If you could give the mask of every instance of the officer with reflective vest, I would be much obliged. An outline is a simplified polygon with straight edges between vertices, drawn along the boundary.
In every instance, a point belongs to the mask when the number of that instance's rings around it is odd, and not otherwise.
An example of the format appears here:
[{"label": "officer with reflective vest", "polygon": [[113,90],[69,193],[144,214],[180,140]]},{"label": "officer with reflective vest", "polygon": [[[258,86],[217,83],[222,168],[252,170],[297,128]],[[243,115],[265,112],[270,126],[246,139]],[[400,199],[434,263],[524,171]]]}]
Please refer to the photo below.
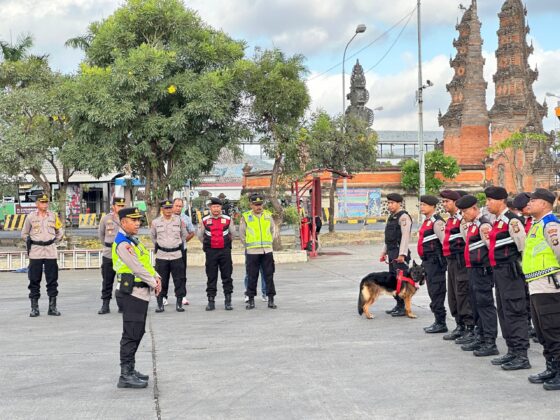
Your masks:
[{"label": "officer with reflective vest", "polygon": [[[125,199],[121,197],[114,197],[110,213],[101,218],[98,230],[98,236],[100,241],[103,245],[101,270],[102,278],[102,285],[101,298],[103,303],[101,308],[97,313],[101,315],[110,313],[110,301],[112,296],[115,274],[112,263],[112,245],[119,229],[119,224],[118,211],[125,207]],[[115,294],[119,311],[122,312],[120,301],[120,295]]]},{"label": "officer with reflective vest", "polygon": [[61,241],[64,233],[63,225],[57,214],[48,210],[49,198],[47,194],[42,194],[37,199],[37,210],[29,214],[26,218],[21,234],[22,239],[27,243],[27,250],[29,258],[28,276],[29,282],[29,296],[31,303],[30,317],[36,317],[40,315],[38,303],[40,296],[40,284],[44,268],[46,282],[47,294],[49,298],[49,304],[48,315],[57,316],[61,315],[57,308],[58,284],[58,266],[57,261],[58,253],[56,245]]},{"label": "officer with reflective vest", "polygon": [[266,289],[268,300],[268,307],[272,309],[278,308],[274,302],[275,290],[274,277],[275,267],[273,253],[274,221],[271,212],[263,209],[264,201],[264,197],[260,194],[252,194],[250,197],[251,210],[243,213],[240,223],[239,231],[240,237],[246,251],[246,267],[248,278],[247,294],[248,300],[246,309],[255,309],[255,304],[254,299],[257,293],[257,284],[260,268],[262,268],[266,285]]},{"label": "officer with reflective vest", "polygon": [[[390,215],[387,220],[385,230],[385,243],[380,258],[380,262],[385,262],[389,264],[389,271],[396,276],[399,269],[407,273],[409,268],[410,254],[409,245],[411,234],[412,224],[412,220],[409,214],[401,207],[404,199],[400,194],[394,193],[387,194],[387,204]],[[395,317],[405,316],[405,305],[403,299],[395,295],[396,304],[393,308],[385,312]]]},{"label": "officer with reflective vest", "polygon": [[496,290],[496,304],[501,330],[508,348],[507,354],[491,361],[493,365],[499,365],[505,370],[527,369],[531,367],[527,354],[529,346],[527,316],[526,287],[523,273],[520,264],[521,256],[525,243],[525,232],[522,219],[509,210],[506,204],[507,192],[504,188],[492,186],[484,190],[487,200],[487,209],[497,217],[488,233],[489,260],[493,270],[493,278]]},{"label": "officer with reflective vest", "polygon": [[461,197],[458,192],[450,190],[444,190],[440,192],[441,200],[444,210],[448,212],[450,216],[446,222],[444,230],[443,253],[447,260],[448,284],[448,302],[450,311],[456,322],[456,328],[450,333],[443,337],[444,340],[454,341],[458,344],[467,344],[474,341],[474,323],[470,301],[469,278],[466,268],[464,253],[465,249],[465,242],[461,234],[460,228],[462,219],[460,212],[456,206],[456,201]]},{"label": "officer with reflective vest", "polygon": [[135,370],[135,356],[145,331],[145,326],[149,301],[153,290],[157,296],[161,291],[161,280],[151,264],[150,259],[150,253],[145,247],[135,236],[138,232],[142,215],[138,208],[124,208],[118,211],[121,226],[112,246],[112,259],[118,282],[118,289],[121,295],[123,311],[123,330],[120,345],[120,357],[121,373],[117,386],[121,388],[145,388],[148,383],[149,377]]},{"label": "officer with reflective vest", "polygon": [[150,233],[155,252],[155,269],[161,277],[162,283],[162,290],[160,294],[157,298],[157,307],[155,312],[159,313],[164,311],[164,305],[163,298],[167,299],[168,295],[169,279],[172,274],[173,278],[176,300],[176,312],[184,312],[185,310],[182,306],[182,300],[186,295],[186,277],[185,264],[182,253],[184,242],[187,236],[186,226],[179,216],[173,213],[173,202],[170,200],[162,200],[160,204],[162,215],[152,221]]},{"label": "officer with reflective vest", "polygon": [[442,333],[447,332],[445,303],[446,289],[446,279],[445,277],[447,265],[442,253],[442,244],[444,237],[444,229],[445,223],[440,215],[436,213],[436,207],[439,202],[437,197],[429,195],[424,195],[420,197],[420,213],[426,217],[419,230],[417,250],[419,255],[422,260],[422,264],[426,272],[428,292],[431,301],[430,307],[435,318],[434,323],[428,327],[423,328],[426,333]]},{"label": "officer with reflective vest", "polygon": [[215,310],[215,297],[217,293],[217,288],[218,268],[220,270],[225,300],[225,310],[233,310],[231,299],[233,290],[233,285],[232,274],[233,268],[231,252],[234,227],[232,219],[227,215],[222,214],[222,202],[219,198],[211,197],[209,204],[210,213],[201,219],[198,230],[198,238],[202,243],[206,258],[207,289],[206,290],[208,301],[206,308],[207,312]]},{"label": "officer with reflective vest", "polygon": [[492,224],[487,216],[482,215],[477,204],[477,198],[471,195],[465,195],[456,201],[456,206],[462,212],[463,220],[461,224],[461,232],[465,241],[465,247],[464,256],[470,283],[471,305],[474,321],[478,329],[475,341],[461,346],[463,351],[472,351],[475,356],[482,357],[500,354],[496,345],[497,329],[497,316],[493,293],[493,280],[488,253],[488,249],[482,231],[487,232],[491,229]]},{"label": "officer with reflective vest", "polygon": [[529,382],[537,384],[543,384],[545,390],[560,390],[560,238],[559,234],[560,222],[551,211],[556,200],[556,196],[548,190],[539,188],[532,194],[528,207],[529,212],[535,220],[526,239],[522,263],[524,274],[529,287],[533,320],[539,342],[543,347],[543,355],[546,361],[546,367],[543,372],[529,376]]}]

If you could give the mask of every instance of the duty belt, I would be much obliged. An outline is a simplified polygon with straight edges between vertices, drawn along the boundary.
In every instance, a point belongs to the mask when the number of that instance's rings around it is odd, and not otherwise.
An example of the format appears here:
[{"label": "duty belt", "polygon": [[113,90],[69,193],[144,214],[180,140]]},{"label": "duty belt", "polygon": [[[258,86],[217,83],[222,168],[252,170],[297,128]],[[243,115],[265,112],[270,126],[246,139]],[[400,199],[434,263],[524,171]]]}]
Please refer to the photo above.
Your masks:
[{"label": "duty belt", "polygon": [[32,240],[30,241],[32,245],[44,246],[48,246],[53,244],[55,242],[56,238],[54,238],[48,241],[36,241]]},{"label": "duty belt", "polygon": [[[150,286],[146,283],[143,281],[139,282],[134,282],[134,286],[132,287],[143,288],[149,288]],[[117,274],[117,278],[120,283],[121,280],[121,274]]]},{"label": "duty belt", "polygon": [[104,242],[104,245],[109,248],[113,247],[112,246],[112,243],[106,242]]},{"label": "duty belt", "polygon": [[177,251],[182,250],[182,245],[176,246],[178,247],[170,248],[163,247],[158,244],[157,245],[157,249],[166,252],[173,252]]}]

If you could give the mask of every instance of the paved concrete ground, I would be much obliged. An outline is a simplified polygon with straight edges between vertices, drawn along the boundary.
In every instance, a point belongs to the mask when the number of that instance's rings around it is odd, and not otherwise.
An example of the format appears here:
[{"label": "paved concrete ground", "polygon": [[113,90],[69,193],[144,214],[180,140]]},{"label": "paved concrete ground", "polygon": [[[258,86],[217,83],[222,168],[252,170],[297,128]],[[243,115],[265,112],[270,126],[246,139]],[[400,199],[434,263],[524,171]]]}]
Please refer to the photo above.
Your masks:
[{"label": "paved concrete ground", "polygon": [[[41,317],[34,319],[28,317],[27,283],[26,274],[1,273],[0,337],[0,419],[171,419],[180,418],[205,419],[442,418],[560,418],[560,393],[544,391],[541,386],[528,384],[527,375],[542,370],[544,364],[538,344],[529,350],[534,369],[509,373],[490,365],[489,359],[479,359],[436,336],[426,335],[421,329],[432,322],[425,287],[418,293],[414,301],[417,319],[392,318],[384,313],[395,301],[384,296],[374,308],[375,320],[367,320],[357,315],[356,303],[359,280],[368,272],[382,270],[382,264],[376,262],[380,247],[337,248],[351,255],[323,256],[308,263],[277,266],[278,310],[270,310],[259,299],[255,311],[245,311],[243,302],[242,266],[235,266],[235,311],[225,313],[220,295],[218,309],[212,313],[205,312],[205,286],[200,268],[190,271],[189,296],[191,303],[184,314],[176,313],[170,303],[164,314],[155,314],[151,303],[146,336],[137,357],[137,369],[151,375],[150,386],[143,390],[121,390],[116,388],[121,320],[118,314],[98,316],[100,282],[98,273],[93,271],[61,272],[59,307],[63,315],[59,318],[46,316],[47,298],[40,299]],[[157,389],[153,388],[155,372],[157,376]]]}]

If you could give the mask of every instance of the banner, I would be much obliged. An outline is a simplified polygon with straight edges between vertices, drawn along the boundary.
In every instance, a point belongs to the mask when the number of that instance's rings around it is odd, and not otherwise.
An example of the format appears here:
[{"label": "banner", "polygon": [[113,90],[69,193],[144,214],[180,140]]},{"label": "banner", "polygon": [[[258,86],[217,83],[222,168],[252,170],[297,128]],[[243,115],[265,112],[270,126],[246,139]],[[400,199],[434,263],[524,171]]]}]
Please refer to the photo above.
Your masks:
[{"label": "banner", "polygon": [[344,203],[344,188],[337,188],[338,204],[338,217],[358,218],[371,217],[381,217],[381,189],[351,188],[347,188],[346,202],[347,214],[345,214]]}]

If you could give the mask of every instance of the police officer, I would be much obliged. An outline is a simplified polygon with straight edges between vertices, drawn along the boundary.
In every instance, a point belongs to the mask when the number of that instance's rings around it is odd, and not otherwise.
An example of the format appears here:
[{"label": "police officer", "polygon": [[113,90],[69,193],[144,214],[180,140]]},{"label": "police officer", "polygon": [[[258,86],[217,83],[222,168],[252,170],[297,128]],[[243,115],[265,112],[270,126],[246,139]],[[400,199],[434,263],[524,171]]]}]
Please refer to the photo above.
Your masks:
[{"label": "police officer", "polygon": [[47,194],[42,194],[37,199],[37,210],[29,214],[26,219],[21,234],[22,239],[26,242],[29,259],[28,275],[31,307],[30,317],[36,317],[40,315],[38,303],[40,296],[40,284],[44,266],[47,292],[49,299],[48,315],[61,316],[57,309],[58,279],[57,251],[56,244],[60,242],[64,233],[63,227],[58,215],[48,210],[49,198]]},{"label": "police officer", "polygon": [[543,348],[543,355],[546,361],[546,369],[542,372],[528,377],[531,383],[542,384],[545,390],[560,390],[560,242],[559,231],[560,223],[551,211],[556,199],[555,195],[547,190],[538,188],[531,196],[528,210],[535,220],[530,230],[526,240],[522,261],[524,274],[529,286],[533,319],[538,339]]},{"label": "police officer", "polygon": [[240,238],[246,250],[246,266],[248,278],[247,294],[248,298],[246,309],[255,309],[255,304],[254,299],[257,293],[257,284],[260,268],[262,267],[266,284],[266,288],[268,299],[268,307],[272,309],[278,308],[274,302],[274,297],[276,293],[273,276],[275,269],[272,246],[274,234],[274,223],[271,212],[267,210],[263,210],[264,199],[261,194],[252,194],[250,198],[251,210],[243,213],[239,228]]},{"label": "police officer", "polygon": [[442,333],[447,332],[445,303],[446,289],[445,276],[447,265],[442,252],[442,244],[444,237],[444,229],[445,223],[439,214],[436,213],[436,207],[439,202],[437,197],[429,195],[424,195],[420,197],[420,213],[426,217],[419,230],[418,243],[417,249],[423,265],[426,272],[428,292],[431,301],[430,307],[435,318],[434,323],[428,327],[423,328],[426,333]]},{"label": "police officer", "polygon": [[210,214],[204,217],[199,225],[198,232],[198,238],[202,243],[206,258],[206,263],[207,287],[206,291],[208,299],[206,310],[212,312],[215,308],[215,297],[217,293],[217,288],[218,268],[221,274],[223,289],[225,297],[225,310],[233,310],[231,299],[233,288],[232,271],[233,269],[231,251],[234,228],[233,222],[229,216],[222,214],[222,201],[218,198],[212,197],[209,202]]},{"label": "police officer", "polygon": [[174,284],[176,300],[176,312],[185,312],[185,310],[182,305],[182,300],[186,295],[186,287],[185,266],[182,254],[183,244],[187,236],[186,227],[181,218],[173,213],[173,204],[171,200],[164,200],[159,203],[163,214],[152,221],[150,232],[155,251],[155,269],[161,277],[162,285],[162,290],[160,294],[157,298],[157,307],[155,312],[159,313],[164,311],[163,299],[167,297],[170,275],[172,275]]},{"label": "police officer", "polygon": [[523,223],[520,217],[508,210],[506,202],[507,192],[504,188],[492,186],[484,190],[487,200],[487,209],[497,217],[491,229],[487,234],[488,238],[489,258],[493,271],[493,278],[496,290],[496,298],[498,317],[503,335],[509,351],[503,356],[492,360],[492,365],[501,365],[502,369],[507,370],[527,369],[531,367],[527,354],[529,345],[528,334],[526,293],[524,276],[519,263],[525,242],[525,233]]},{"label": "police officer", "polygon": [[443,337],[444,340],[454,340],[458,344],[467,344],[475,340],[474,329],[474,322],[470,302],[469,279],[466,268],[464,255],[465,243],[460,231],[462,217],[456,205],[456,201],[461,197],[458,192],[450,190],[444,190],[440,192],[443,209],[448,212],[450,216],[446,222],[444,230],[443,254],[446,258],[448,266],[448,302],[451,315],[456,319],[456,328],[450,333]]},{"label": "police officer", "polygon": [[[182,255],[183,260],[185,267],[185,283],[187,278],[186,276],[187,262],[187,243],[194,237],[196,232],[191,219],[187,214],[183,212],[184,201],[180,198],[175,198],[173,201],[173,213],[179,216],[185,225],[187,233],[187,235],[183,244]],[[189,305],[189,302],[185,296],[182,301],[183,305]],[[187,291],[185,288],[185,294]]]},{"label": "police officer", "polygon": [[462,212],[463,220],[461,224],[461,232],[465,241],[465,248],[464,255],[470,284],[471,306],[473,314],[473,318],[478,330],[475,341],[461,346],[463,351],[472,351],[475,356],[480,357],[500,354],[496,346],[497,328],[497,317],[493,294],[493,283],[492,272],[488,256],[488,249],[481,231],[488,231],[492,226],[490,220],[481,213],[477,205],[477,198],[471,195],[465,195],[455,202],[456,206]]},{"label": "police officer", "polygon": [[145,332],[145,328],[148,306],[152,290],[158,295],[161,291],[161,281],[150,262],[150,253],[145,247],[135,236],[138,232],[140,225],[141,212],[136,208],[124,208],[118,211],[121,226],[112,246],[112,257],[114,268],[116,272],[123,310],[123,330],[120,345],[120,358],[121,372],[117,386],[121,388],[145,388],[150,377],[135,370],[135,355]]},{"label": "police officer", "polygon": [[[409,245],[411,234],[412,224],[412,220],[409,214],[401,207],[404,199],[400,194],[394,193],[387,194],[387,203],[390,214],[387,220],[385,230],[385,243],[380,258],[380,262],[388,262],[390,272],[396,276],[398,268],[407,272],[409,267],[410,255]],[[396,306],[390,310],[385,312],[395,317],[405,316],[405,308],[403,299],[395,295]]]},{"label": "police officer", "polygon": [[[103,245],[101,270],[102,278],[102,285],[101,298],[103,303],[101,308],[98,312],[99,315],[110,313],[110,304],[115,276],[112,263],[112,246],[114,239],[118,233],[119,225],[118,211],[125,207],[125,199],[121,197],[114,197],[111,212],[103,217],[100,221],[98,231],[98,236],[100,241]],[[119,311],[122,312],[120,301],[120,295],[115,294]]]}]

